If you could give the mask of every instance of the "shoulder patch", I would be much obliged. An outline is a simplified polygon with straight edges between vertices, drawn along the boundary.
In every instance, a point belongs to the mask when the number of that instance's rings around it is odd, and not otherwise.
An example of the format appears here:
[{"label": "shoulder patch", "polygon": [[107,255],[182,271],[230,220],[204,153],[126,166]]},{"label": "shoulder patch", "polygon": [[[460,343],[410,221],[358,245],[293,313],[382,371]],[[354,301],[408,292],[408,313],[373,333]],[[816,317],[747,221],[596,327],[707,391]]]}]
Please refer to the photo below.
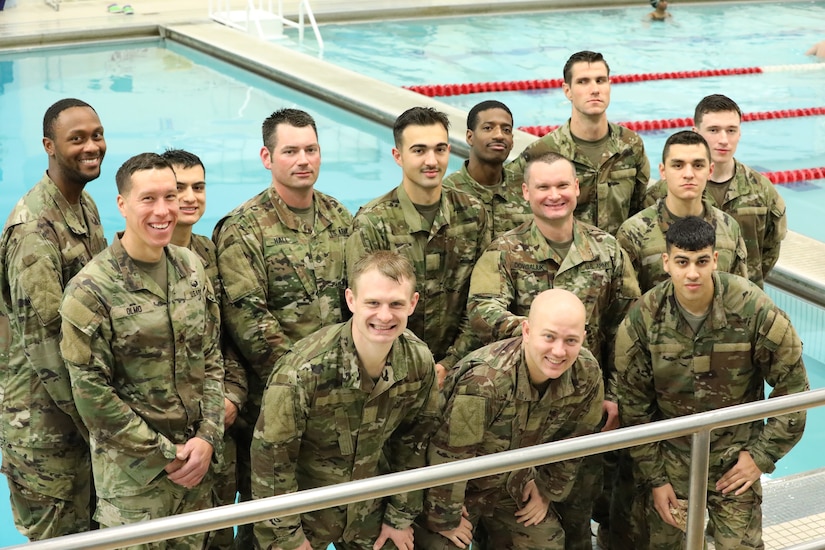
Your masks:
[{"label": "shoulder patch", "polygon": [[486,399],[480,396],[464,395],[454,395],[452,409],[449,421],[449,445],[453,447],[460,447],[476,445],[481,443],[486,427]]},{"label": "shoulder patch", "polygon": [[263,422],[263,437],[266,442],[279,443],[288,441],[297,436],[297,426],[295,415],[292,388],[285,386],[276,385],[268,387],[265,393],[265,400],[262,405],[261,418]]}]

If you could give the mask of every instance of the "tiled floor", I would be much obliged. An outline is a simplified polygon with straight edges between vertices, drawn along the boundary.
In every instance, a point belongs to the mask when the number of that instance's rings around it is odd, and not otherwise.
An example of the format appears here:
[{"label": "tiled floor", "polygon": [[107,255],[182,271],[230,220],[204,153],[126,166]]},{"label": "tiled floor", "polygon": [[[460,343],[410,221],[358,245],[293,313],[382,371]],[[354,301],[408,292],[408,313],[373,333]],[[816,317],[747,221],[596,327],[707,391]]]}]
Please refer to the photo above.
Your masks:
[{"label": "tiled floor", "polygon": [[[0,12],[0,47],[16,47],[23,41],[21,37],[28,37],[28,43],[50,43],[50,37],[61,33],[76,34],[79,38],[92,30],[97,31],[97,36],[108,31],[115,34],[123,27],[132,26],[183,23],[208,22],[208,0],[120,0],[121,4],[131,3],[135,15],[111,14],[106,8],[114,0],[60,0],[60,11],[55,10],[43,0],[18,0],[16,7]],[[815,473],[764,483],[764,538],[767,550],[784,548],[803,542],[825,537],[825,469]],[[345,0],[314,0],[312,4],[316,13],[333,12],[350,3]],[[415,3],[397,0],[392,6]],[[361,0],[361,6],[370,3]],[[378,4],[390,5],[385,2],[374,2]]]}]

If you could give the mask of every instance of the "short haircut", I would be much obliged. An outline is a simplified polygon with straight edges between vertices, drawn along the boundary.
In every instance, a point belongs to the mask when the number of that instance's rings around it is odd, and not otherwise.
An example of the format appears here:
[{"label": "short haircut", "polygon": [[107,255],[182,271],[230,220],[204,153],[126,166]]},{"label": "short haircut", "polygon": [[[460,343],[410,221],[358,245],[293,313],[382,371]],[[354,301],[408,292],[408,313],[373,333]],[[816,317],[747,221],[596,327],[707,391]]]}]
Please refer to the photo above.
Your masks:
[{"label": "short haircut", "polygon": [[713,94],[705,97],[697,104],[694,113],[694,126],[699,126],[705,114],[721,112],[736,112],[741,122],[742,113],[737,103],[728,97],[721,94]]},{"label": "short haircut", "polygon": [[573,65],[577,63],[583,62],[591,64],[594,63],[604,63],[609,77],[610,71],[609,66],[603,57],[601,53],[586,50],[572,54],[563,67],[563,72],[564,82],[569,85],[572,83],[572,75]]},{"label": "short haircut", "polygon": [[409,258],[394,251],[382,250],[375,250],[364,255],[355,263],[349,275],[349,287],[355,294],[358,280],[363,274],[372,269],[376,269],[382,275],[400,284],[405,280],[410,281],[413,293],[415,291],[416,279],[414,268]]},{"label": "short haircut", "polygon": [[684,130],[675,133],[668,137],[664,146],[662,154],[662,163],[666,163],[671,145],[703,145],[709,162],[711,159],[711,155],[709,147],[706,141],[699,133],[688,130]]},{"label": "short haircut", "polygon": [[157,170],[168,169],[175,173],[170,163],[159,154],[151,152],[136,155],[128,159],[118,170],[115,177],[118,193],[123,196],[128,195],[131,190],[132,184],[131,178],[134,173],[141,171],[157,169]]},{"label": "short haircut", "polygon": [[695,252],[710,247],[715,249],[716,241],[716,232],[714,226],[702,218],[697,216],[688,216],[676,220],[669,228],[666,232],[665,236],[667,253],[670,253],[672,247],[676,247],[680,249]]},{"label": "short haircut", "polygon": [[205,171],[205,167],[200,158],[193,153],[182,149],[166,149],[161,155],[168,163],[174,167],[179,166],[187,169],[199,166]]},{"label": "short haircut", "polygon": [[553,151],[548,151],[529,159],[525,166],[523,178],[525,183],[526,182],[532,166],[537,163],[553,164],[559,161],[564,161],[569,164],[575,177],[576,173],[575,168],[567,157]]},{"label": "short haircut", "polygon": [[440,124],[449,132],[449,119],[446,114],[431,107],[414,107],[405,111],[397,117],[393,127],[393,135],[396,148],[401,146],[402,135],[404,130],[409,126],[427,126]]},{"label": "short haircut", "polygon": [[262,130],[263,145],[272,153],[277,141],[277,126],[280,124],[286,124],[294,127],[301,128],[311,126],[317,137],[317,127],[314,118],[308,113],[302,110],[287,108],[275,111],[263,121]]},{"label": "short haircut", "polygon": [[508,113],[512,122],[513,118],[512,111],[502,102],[495,100],[487,100],[473,106],[468,114],[467,121],[467,129],[473,131],[474,131],[479,123],[479,114],[484,111],[492,109],[501,109]]},{"label": "short haircut", "polygon": [[87,103],[81,100],[74,98],[65,98],[58,101],[49,107],[45,113],[43,121],[43,136],[49,139],[54,139],[54,125],[56,120],[64,110],[75,107],[83,107],[88,108],[96,113],[95,109]]}]

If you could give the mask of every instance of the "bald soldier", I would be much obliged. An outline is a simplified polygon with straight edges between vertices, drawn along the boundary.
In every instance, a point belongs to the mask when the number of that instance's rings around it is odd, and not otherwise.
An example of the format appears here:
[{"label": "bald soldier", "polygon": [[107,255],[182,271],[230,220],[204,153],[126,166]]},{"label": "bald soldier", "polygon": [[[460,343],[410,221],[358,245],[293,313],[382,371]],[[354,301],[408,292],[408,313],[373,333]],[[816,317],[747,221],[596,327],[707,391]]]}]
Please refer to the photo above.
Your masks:
[{"label": "bald soldier", "polygon": [[[428,464],[438,464],[595,433],[602,417],[603,385],[601,371],[593,355],[584,348],[586,310],[576,295],[564,289],[550,289],[539,294],[532,303],[528,318],[522,321],[521,335],[498,342],[475,351],[459,362],[445,383],[448,399],[442,424],[431,439],[428,451]],[[481,527],[488,538],[488,549],[564,550],[566,536],[553,506],[570,495],[581,460],[575,459],[428,489],[425,499],[425,511],[416,530],[416,548],[431,550],[469,547],[475,531]]]}]

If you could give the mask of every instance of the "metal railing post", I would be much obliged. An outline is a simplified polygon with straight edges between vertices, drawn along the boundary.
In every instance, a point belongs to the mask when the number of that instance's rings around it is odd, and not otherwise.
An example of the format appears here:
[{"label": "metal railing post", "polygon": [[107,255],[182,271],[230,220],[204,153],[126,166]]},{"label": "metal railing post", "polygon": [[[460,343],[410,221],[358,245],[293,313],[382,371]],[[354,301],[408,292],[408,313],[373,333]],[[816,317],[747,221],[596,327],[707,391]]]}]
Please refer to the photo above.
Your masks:
[{"label": "metal railing post", "polygon": [[704,546],[704,525],[707,496],[710,444],[710,430],[704,429],[694,433],[692,437],[690,472],[690,483],[688,501],[687,531],[686,550],[701,550]]}]

